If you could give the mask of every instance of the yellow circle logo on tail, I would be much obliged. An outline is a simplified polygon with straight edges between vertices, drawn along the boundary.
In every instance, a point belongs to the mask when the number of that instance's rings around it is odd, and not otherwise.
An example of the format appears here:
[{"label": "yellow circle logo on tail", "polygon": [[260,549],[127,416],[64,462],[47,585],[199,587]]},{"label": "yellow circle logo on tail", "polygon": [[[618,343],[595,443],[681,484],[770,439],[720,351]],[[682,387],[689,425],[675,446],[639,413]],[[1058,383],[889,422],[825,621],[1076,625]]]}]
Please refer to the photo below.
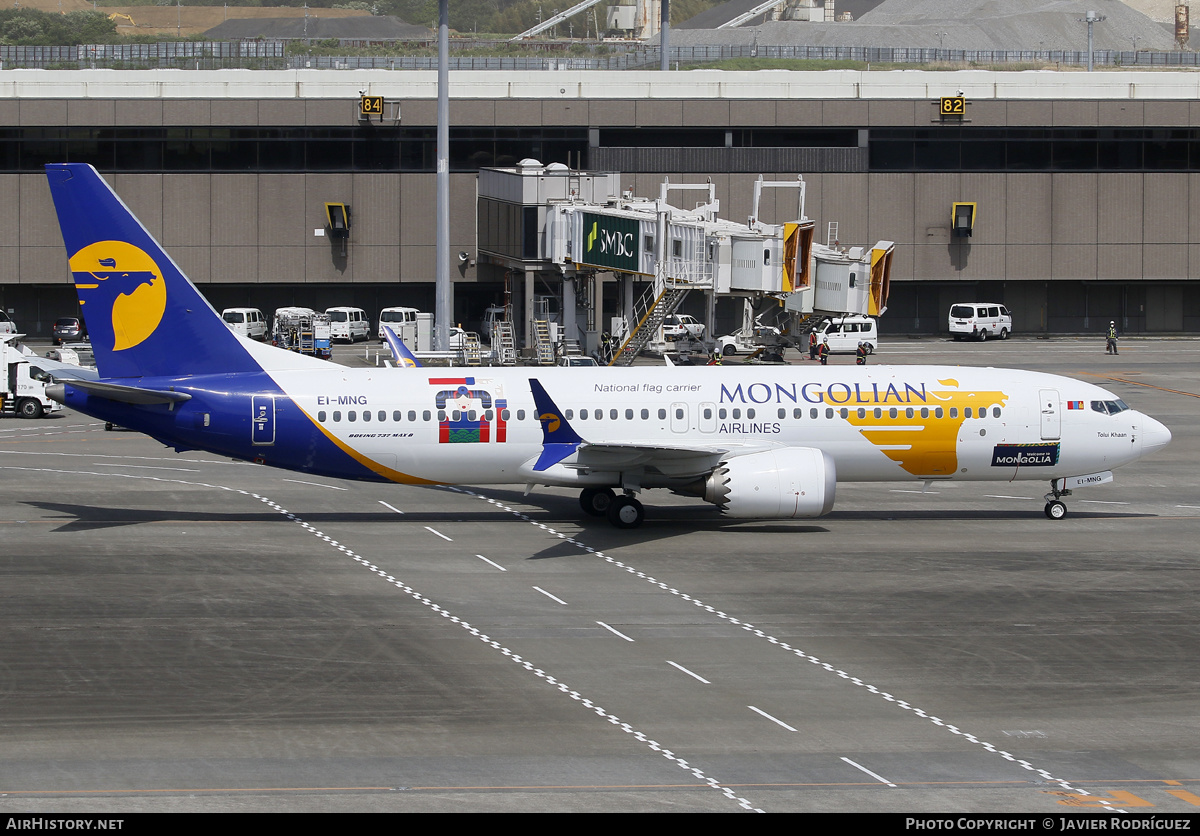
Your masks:
[{"label": "yellow circle logo on tail", "polygon": [[558,415],[551,413],[545,413],[538,416],[539,420],[545,423],[547,430],[551,433],[557,432],[560,427],[560,419]]},{"label": "yellow circle logo on tail", "polygon": [[[111,300],[114,341],[113,350],[119,351],[134,347],[146,340],[157,328],[164,316],[167,294],[162,271],[152,258],[140,248],[124,241],[104,241],[88,245],[70,258],[70,268],[74,276],[81,303],[106,304]],[[85,308],[85,316],[96,316],[95,308]]]}]

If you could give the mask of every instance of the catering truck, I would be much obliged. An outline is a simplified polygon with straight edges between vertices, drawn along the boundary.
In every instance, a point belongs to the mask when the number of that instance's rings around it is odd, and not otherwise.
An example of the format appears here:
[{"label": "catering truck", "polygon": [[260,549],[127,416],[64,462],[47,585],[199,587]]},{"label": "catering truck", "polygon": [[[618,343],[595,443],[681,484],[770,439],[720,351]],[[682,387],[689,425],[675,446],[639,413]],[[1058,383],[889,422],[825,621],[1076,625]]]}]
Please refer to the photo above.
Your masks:
[{"label": "catering truck", "polygon": [[18,344],[19,334],[0,334],[0,414],[16,414],[26,418],[39,418],[45,414],[59,411],[64,407],[46,397],[46,387],[55,381],[50,374],[37,365],[37,357],[24,354]]}]

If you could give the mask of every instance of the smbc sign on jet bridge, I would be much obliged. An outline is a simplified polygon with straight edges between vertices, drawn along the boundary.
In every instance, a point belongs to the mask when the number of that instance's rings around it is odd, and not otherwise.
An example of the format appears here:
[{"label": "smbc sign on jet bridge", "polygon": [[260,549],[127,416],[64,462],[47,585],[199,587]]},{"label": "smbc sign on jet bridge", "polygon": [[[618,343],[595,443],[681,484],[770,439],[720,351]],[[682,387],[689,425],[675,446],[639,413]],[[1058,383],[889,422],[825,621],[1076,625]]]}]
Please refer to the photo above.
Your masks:
[{"label": "smbc sign on jet bridge", "polygon": [[642,272],[639,255],[640,221],[630,218],[616,217],[584,212],[582,228],[581,257],[576,260],[581,264],[624,272],[637,273]]}]

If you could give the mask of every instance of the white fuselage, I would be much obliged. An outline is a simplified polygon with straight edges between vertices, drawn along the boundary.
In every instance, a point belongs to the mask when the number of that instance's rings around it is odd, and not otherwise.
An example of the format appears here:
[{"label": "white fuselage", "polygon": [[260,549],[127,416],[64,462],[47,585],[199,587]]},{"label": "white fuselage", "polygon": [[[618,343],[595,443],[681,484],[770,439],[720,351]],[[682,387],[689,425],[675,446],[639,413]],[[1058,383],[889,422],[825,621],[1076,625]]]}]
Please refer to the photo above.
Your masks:
[{"label": "white fuselage", "polygon": [[[1165,444],[1171,434],[1155,420],[1124,406],[1113,415],[1104,404],[1121,403],[1116,396],[1094,385],[1052,375],[1015,370],[916,366],[762,366],[712,367],[403,369],[268,371],[283,391],[331,438],[377,472],[395,480],[467,484],[504,483],[575,484],[610,482],[613,474],[562,473],[562,466],[541,474],[531,471],[545,440],[529,384],[536,377],[583,443],[710,450],[727,457],[777,448],[819,448],[835,462],[837,481],[1049,479],[1111,470]],[[651,466],[644,486],[670,485],[670,474]]]}]

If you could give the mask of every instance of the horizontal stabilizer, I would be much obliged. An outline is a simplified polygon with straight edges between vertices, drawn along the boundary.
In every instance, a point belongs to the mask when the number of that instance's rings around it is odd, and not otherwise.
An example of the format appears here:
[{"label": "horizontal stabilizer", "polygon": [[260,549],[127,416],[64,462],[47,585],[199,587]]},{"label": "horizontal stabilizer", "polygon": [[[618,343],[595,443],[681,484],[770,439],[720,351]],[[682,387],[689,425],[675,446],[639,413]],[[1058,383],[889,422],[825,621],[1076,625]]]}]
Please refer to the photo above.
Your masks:
[{"label": "horizontal stabilizer", "polygon": [[69,386],[90,395],[118,402],[138,405],[171,404],[183,402],[192,399],[190,394],[171,391],[156,390],[97,381],[72,380],[68,382],[55,384],[46,387],[46,397],[59,403],[65,403],[65,388]]}]

